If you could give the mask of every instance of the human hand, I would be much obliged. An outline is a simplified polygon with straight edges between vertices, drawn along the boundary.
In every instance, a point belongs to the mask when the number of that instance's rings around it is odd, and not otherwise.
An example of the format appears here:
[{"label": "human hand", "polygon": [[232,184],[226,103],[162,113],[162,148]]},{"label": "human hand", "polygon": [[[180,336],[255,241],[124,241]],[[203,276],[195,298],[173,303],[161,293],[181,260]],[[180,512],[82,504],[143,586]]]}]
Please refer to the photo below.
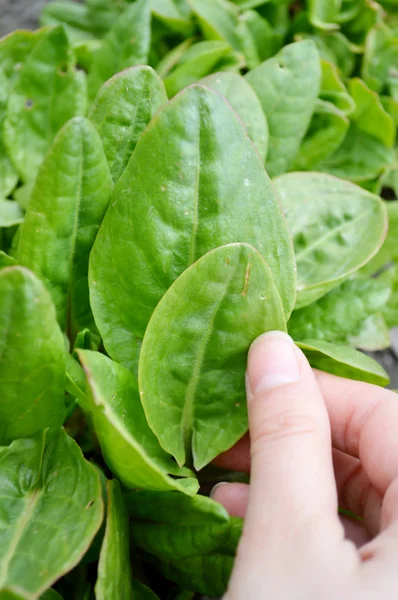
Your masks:
[{"label": "human hand", "polygon": [[[228,590],[223,600],[299,600],[357,600],[398,598],[398,397],[392,392],[367,384],[343,379],[311,369],[305,357],[285,333],[272,332],[259,337],[250,348],[247,374],[248,406],[251,443],[246,436],[232,449],[217,459],[217,464],[234,470],[251,471],[251,486],[233,483],[217,486],[212,497],[225,506],[232,515],[245,516],[244,529]],[[358,515],[363,521],[338,518],[338,505]]]}]

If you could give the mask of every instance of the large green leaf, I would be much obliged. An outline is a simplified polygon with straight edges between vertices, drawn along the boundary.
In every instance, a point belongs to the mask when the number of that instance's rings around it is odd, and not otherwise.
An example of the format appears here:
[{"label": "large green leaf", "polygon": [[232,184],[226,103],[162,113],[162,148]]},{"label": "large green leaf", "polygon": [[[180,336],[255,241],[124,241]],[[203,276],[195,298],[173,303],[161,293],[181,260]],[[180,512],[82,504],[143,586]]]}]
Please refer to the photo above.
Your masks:
[{"label": "large green leaf", "polygon": [[126,498],[129,513],[133,520],[131,527],[132,539],[137,546],[150,553],[162,559],[176,560],[205,554],[214,550],[227,541],[230,531],[230,520],[227,512],[221,505],[203,496],[198,495],[192,498],[179,493],[161,493],[143,491],[130,493]]},{"label": "large green leaf", "polygon": [[212,250],[184,272],[169,289],[156,308],[146,330],[139,362],[139,382],[141,398],[149,424],[165,450],[173,454],[180,465],[190,460],[192,454],[195,467],[201,469],[220,453],[228,449],[243,435],[247,428],[247,411],[245,397],[245,375],[247,352],[252,341],[266,330],[285,329],[283,308],[269,268],[259,253],[247,244],[232,244]]},{"label": "large green leaf", "polygon": [[213,74],[203,79],[199,82],[219,92],[225,97],[242,120],[251,139],[255,145],[262,159],[265,161],[268,147],[268,139],[269,135],[267,122],[259,100],[252,88],[243,77],[236,73],[226,72]]},{"label": "large green leaf", "polygon": [[351,117],[351,125],[344,141],[335,154],[321,164],[321,168],[327,172],[352,181],[360,182],[375,178],[385,169],[394,162],[395,157],[393,147],[395,138],[396,128],[393,119],[384,109],[377,94],[371,91],[361,79],[353,79],[348,83],[348,88],[356,104],[356,109]]},{"label": "large green leaf", "polygon": [[108,205],[111,191],[111,180],[107,163],[99,137],[93,125],[86,118],[78,117],[67,123],[58,134],[40,169],[20,234],[18,253],[20,263],[30,268],[43,279],[52,296],[61,328],[67,329],[72,339],[80,329],[92,324],[88,290],[88,261],[91,248]]},{"label": "large green leaf", "polygon": [[337,345],[321,340],[304,340],[300,341],[296,341],[297,346],[305,353],[312,367],[333,374],[349,379],[358,380],[383,386],[387,385],[389,381],[388,375],[380,365],[375,360],[353,348],[346,346]]},{"label": "large green leaf", "polygon": [[106,528],[98,565],[98,576],[95,588],[96,600],[129,600],[135,597],[133,593],[132,582],[132,574],[130,561],[129,534],[129,526],[128,517],[119,483],[114,480],[107,482],[107,505]]},{"label": "large green leaf", "polygon": [[351,343],[351,340],[360,334],[364,323],[368,318],[377,313],[386,305],[391,293],[391,286],[389,282],[381,278],[358,278],[347,281],[324,296],[316,302],[304,308],[293,312],[289,324],[289,334],[295,339],[319,339],[335,343]]},{"label": "large green leaf", "polygon": [[309,0],[308,4],[309,6],[309,18],[312,25],[317,28],[328,31],[331,31],[339,28],[337,23],[339,14],[342,4],[342,0]]},{"label": "large green leaf", "polygon": [[167,101],[167,96],[162,81],[149,66],[130,68],[115,76],[101,88],[91,109],[89,117],[94,124],[100,136],[113,180],[117,181],[127,164],[140,136],[159,107]]},{"label": "large green leaf", "polygon": [[4,124],[4,138],[10,158],[23,181],[33,180],[40,164],[55,135],[65,122],[74,116],[84,114],[86,107],[86,95],[84,73],[76,70],[70,59],[67,38],[63,27],[56,27],[47,31],[40,39],[21,67],[18,78],[11,91],[8,102],[7,114]]},{"label": "large green leaf", "polygon": [[87,379],[87,398],[82,408],[88,410],[105,459],[111,469],[126,487],[168,491],[179,490],[191,495],[195,494],[198,488],[197,481],[189,477],[185,479],[173,479],[172,476],[188,476],[192,473],[186,469],[179,469],[172,460],[161,448],[154,434],[148,426],[140,400],[137,383],[131,373],[102,354],[86,350],[76,350],[86,373]]},{"label": "large green leaf", "polygon": [[10,267],[0,270],[0,354],[2,358],[0,362],[0,386],[2,393],[0,408],[0,444],[6,444],[17,438],[33,435],[49,427],[51,436],[62,424],[65,412],[64,403],[64,376],[65,370],[64,339],[56,321],[54,308],[49,295],[39,280],[29,271],[20,267]]},{"label": "large green leaf", "polygon": [[267,60],[247,74],[246,78],[258,95],[268,122],[270,135],[269,148],[266,165],[268,173],[272,176],[285,172],[289,167],[297,152],[308,127],[313,113],[320,88],[321,76],[320,58],[314,42],[308,40],[286,46],[274,57]]},{"label": "large green leaf", "polygon": [[219,41],[201,41],[189,47],[179,60],[175,67],[165,79],[165,85],[168,95],[172,97],[185,87],[194,83],[199,79],[217,70],[217,66],[222,58],[230,56],[231,50],[227,42]]},{"label": "large green leaf", "polygon": [[248,242],[257,248],[268,262],[288,316],[294,304],[295,273],[291,242],[284,218],[260,159],[237,116],[219,93],[201,86],[194,86],[185,90],[159,111],[141,137],[126,169],[116,185],[112,201],[94,245],[90,260],[90,297],[96,322],[110,357],[132,369],[137,363],[140,343],[150,317],[159,300],[182,271],[212,248],[232,242]]},{"label": "large green leaf", "polygon": [[0,448],[0,480],[1,484],[0,513],[1,536],[0,543],[0,595],[5,598],[30,600],[38,597],[55,581],[78,563],[88,548],[102,521],[103,507],[99,477],[95,468],[84,460],[81,451],[74,441],[63,431],[44,449],[44,436],[16,440],[10,446]]},{"label": "large green leaf", "polygon": [[385,208],[380,198],[353,184],[322,173],[291,173],[279,177],[274,181],[276,189],[281,199],[292,234],[295,248],[297,267],[298,291],[296,309],[309,305],[345,279],[373,257],[382,245],[387,232],[387,217]]},{"label": "large green leaf", "polygon": [[101,85],[118,72],[130,67],[147,63],[150,45],[150,26],[151,22],[150,7],[148,0],[138,0],[133,4],[127,7],[120,15],[104,38],[100,47],[96,53],[94,59],[88,79],[89,91],[90,98],[94,98]]}]

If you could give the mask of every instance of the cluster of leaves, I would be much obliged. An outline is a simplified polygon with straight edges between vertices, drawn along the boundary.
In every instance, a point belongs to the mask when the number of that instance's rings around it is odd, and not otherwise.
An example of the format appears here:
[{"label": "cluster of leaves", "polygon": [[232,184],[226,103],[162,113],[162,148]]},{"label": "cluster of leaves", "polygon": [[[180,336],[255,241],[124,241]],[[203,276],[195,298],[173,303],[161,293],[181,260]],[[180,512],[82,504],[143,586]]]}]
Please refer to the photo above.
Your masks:
[{"label": "cluster of leaves", "polygon": [[398,0],[314,0],[290,2],[286,0],[88,0],[83,5],[63,0],[48,4],[42,15],[42,28],[35,32],[15,31],[0,42],[0,597],[18,599],[120,600],[191,599],[198,593],[218,596],[225,590],[243,523],[197,490],[227,476],[209,464],[221,452],[231,447],[247,430],[244,379],[247,350],[257,335],[272,329],[288,330],[313,366],[346,377],[386,385],[389,378],[379,365],[357,349],[374,350],[389,346],[389,327],[398,324],[398,169],[396,147],[398,112]]}]

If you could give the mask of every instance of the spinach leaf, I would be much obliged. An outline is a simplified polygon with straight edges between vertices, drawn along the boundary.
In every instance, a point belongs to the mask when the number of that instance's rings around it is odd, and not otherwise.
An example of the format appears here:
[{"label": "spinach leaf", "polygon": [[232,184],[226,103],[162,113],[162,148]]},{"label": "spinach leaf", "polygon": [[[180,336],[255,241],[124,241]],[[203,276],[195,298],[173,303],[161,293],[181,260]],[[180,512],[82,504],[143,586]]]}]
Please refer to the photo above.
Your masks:
[{"label": "spinach leaf", "polygon": [[129,67],[147,63],[150,45],[150,25],[151,19],[149,2],[145,0],[137,0],[122,12],[104,38],[101,45],[95,55],[88,79],[89,97],[93,99],[104,82],[120,71]]},{"label": "spinach leaf", "polygon": [[214,74],[202,79],[200,83],[221,93],[231,105],[243,122],[246,128],[247,132],[257,149],[264,162],[265,160],[268,148],[268,139],[269,135],[267,122],[260,103],[251,86],[237,73],[226,72]]},{"label": "spinach leaf", "polygon": [[256,67],[263,61],[273,56],[279,50],[278,37],[274,29],[268,21],[264,18],[255,10],[247,10],[239,16],[236,31],[239,41],[241,49],[245,57],[247,66],[250,70]]},{"label": "spinach leaf", "polygon": [[52,296],[60,325],[73,340],[77,332],[86,326],[93,327],[88,295],[88,260],[90,251],[108,204],[111,190],[111,179],[100,139],[93,125],[86,119],[79,117],[68,122],[58,134],[40,169],[21,231],[18,250],[19,262],[33,270],[45,283]]},{"label": "spinach leaf", "polygon": [[229,516],[222,506],[206,497],[198,495],[192,498],[176,493],[159,493],[158,492],[135,492],[128,494],[126,500],[129,512],[133,519],[131,529],[133,542],[144,550],[162,559],[176,560],[206,554],[227,542],[230,532],[231,525]]},{"label": "spinach leaf", "polygon": [[395,157],[393,147],[396,133],[396,129],[393,119],[384,109],[378,96],[373,92],[360,79],[353,79],[348,83],[348,88],[356,104],[356,111],[352,114],[350,128],[344,141],[335,153],[320,165],[321,170],[355,182],[360,182],[377,177],[394,162]]},{"label": "spinach leaf", "polygon": [[350,183],[325,174],[317,173],[292,173],[281,176],[274,181],[278,193],[281,199],[292,234],[295,248],[298,275],[298,291],[296,308],[301,308],[311,304],[356,271],[376,254],[384,241],[387,231],[387,217],[385,207],[378,197]]},{"label": "spinach leaf", "polygon": [[57,324],[54,309],[49,295],[39,280],[28,270],[16,266],[0,269],[0,331],[4,332],[0,339],[1,354],[0,371],[0,385],[2,392],[2,401],[0,405],[0,444],[7,444],[17,438],[32,436],[44,429],[49,429],[49,435],[53,436],[62,424],[65,412],[64,403],[64,379],[65,361],[63,336]]},{"label": "spinach leaf", "polygon": [[388,231],[384,242],[379,251],[374,258],[361,269],[361,274],[370,275],[377,273],[382,268],[392,261],[398,262],[398,247],[397,243],[398,235],[398,201],[384,202],[388,218]]},{"label": "spinach leaf", "polygon": [[98,576],[95,588],[96,600],[120,600],[124,598],[134,598],[132,583],[132,574],[130,561],[129,534],[129,529],[128,517],[119,483],[114,480],[107,482],[107,505],[106,528],[98,565]]},{"label": "spinach leaf", "polygon": [[389,377],[382,367],[374,360],[368,356],[350,347],[337,345],[321,340],[303,340],[301,341],[296,341],[297,346],[305,353],[312,367],[324,371],[349,379],[358,380],[383,386],[389,384]]},{"label": "spinach leaf", "polygon": [[10,227],[19,224],[23,221],[24,215],[18,203],[14,201],[10,200],[4,200],[0,199],[0,228],[5,227]]},{"label": "spinach leaf", "polygon": [[[18,176],[9,158],[3,139],[2,130],[5,117],[5,112],[9,90],[9,83],[4,71],[0,66],[0,197],[7,197],[14,189],[18,181]],[[0,43],[0,58],[1,56],[1,41]]]},{"label": "spinach leaf", "polygon": [[167,100],[165,89],[161,80],[149,66],[130,68],[115,76],[101,88],[90,111],[89,118],[95,125],[101,139],[112,177],[113,181],[117,181],[125,168],[140,136],[156,112]]},{"label": "spinach leaf", "polygon": [[[186,469],[179,469],[168,455],[161,449],[155,436],[148,425],[141,404],[136,381],[130,372],[99,353],[86,350],[76,350],[87,377],[87,400],[82,406],[83,410],[88,410],[96,432],[104,457],[111,469],[126,487],[160,490],[179,490],[193,496],[198,488],[196,480],[191,477],[192,473]],[[170,476],[182,477],[189,476],[185,479],[174,479]]]},{"label": "spinach leaf", "polygon": [[225,42],[221,41],[203,41],[194,44],[187,49],[185,53],[181,56],[178,63],[168,76],[165,79],[165,86],[168,94],[171,98],[184,88],[194,83],[199,79],[215,71],[216,71],[221,59],[230,55],[231,50],[229,45]]},{"label": "spinach leaf", "polygon": [[261,332],[274,329],[285,330],[283,308],[269,268],[259,253],[248,244],[232,244],[212,250],[184,272],[169,289],[156,308],[146,330],[139,361],[139,377],[140,395],[150,427],[156,434],[163,448],[172,454],[181,466],[192,457],[195,467],[198,471],[219,454],[232,446],[247,430],[247,412],[245,398],[245,379],[246,357],[250,344]]},{"label": "spinach leaf", "polygon": [[295,271],[291,241],[284,218],[260,159],[237,116],[218,92],[199,86],[193,86],[185,90],[158,112],[141,137],[126,169],[116,185],[110,206],[99,232],[90,257],[90,294],[93,313],[107,351],[111,357],[130,369],[135,368],[143,335],[154,308],[175,279],[190,265],[214,247],[231,242],[248,242],[257,248],[267,261],[282,299],[286,315],[290,315],[294,302]]},{"label": "spinach leaf", "polygon": [[289,333],[295,339],[319,339],[335,343],[349,343],[359,335],[366,320],[370,317],[381,311],[386,304],[391,294],[391,283],[382,278],[372,279],[358,277],[347,281],[324,296],[319,300],[309,306],[293,312],[292,316],[289,322]]},{"label": "spinach leaf", "polygon": [[0,506],[2,536],[0,546],[0,593],[5,596],[27,600],[38,596],[63,574],[75,566],[85,553],[101,523],[103,510],[99,477],[94,467],[85,461],[79,448],[63,431],[44,449],[44,435],[20,439],[0,448],[0,475],[2,492]]},{"label": "spinach leaf", "polygon": [[134,579],[132,586],[133,586],[134,597],[133,595],[134,600],[159,600],[155,593],[146,586]]},{"label": "spinach leaf", "polygon": [[184,11],[183,3],[179,3],[172,0],[151,0],[150,4],[153,16],[155,17],[169,29],[174,33],[181,34],[188,37],[194,33],[194,26],[190,18],[190,12],[189,5],[187,5],[189,9]]},{"label": "spinach leaf", "polygon": [[199,23],[201,29],[205,38],[209,40],[223,40],[228,42],[233,49],[240,50],[239,40],[236,33],[236,29],[238,21],[238,12],[236,6],[227,0],[189,0],[190,5]]},{"label": "spinach leaf", "polygon": [[266,167],[270,176],[275,176],[287,171],[300,146],[311,120],[320,88],[321,72],[319,55],[315,46],[312,41],[304,41],[286,46],[275,56],[267,60],[246,75],[247,81],[253,88],[259,98],[268,122],[270,137]]},{"label": "spinach leaf", "polygon": [[20,177],[24,182],[33,180],[44,156],[59,129],[73,116],[84,114],[86,107],[86,94],[84,72],[76,71],[70,57],[68,41],[64,30],[61,26],[47,30],[37,43],[19,70],[18,78],[11,90],[8,100],[6,117],[4,123],[4,140],[10,158]]}]

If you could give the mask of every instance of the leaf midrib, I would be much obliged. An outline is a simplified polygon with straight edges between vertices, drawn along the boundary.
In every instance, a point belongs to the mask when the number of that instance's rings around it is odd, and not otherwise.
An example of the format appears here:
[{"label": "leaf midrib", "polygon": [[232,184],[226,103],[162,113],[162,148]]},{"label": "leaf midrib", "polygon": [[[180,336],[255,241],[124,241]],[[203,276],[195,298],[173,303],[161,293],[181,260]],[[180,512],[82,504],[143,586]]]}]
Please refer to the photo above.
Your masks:
[{"label": "leaf midrib", "polygon": [[304,256],[310,253],[326,241],[332,237],[348,228],[352,227],[359,222],[369,216],[370,211],[355,217],[351,221],[345,222],[340,225],[336,228],[329,230],[326,234],[319,238],[304,249],[296,254],[296,261],[300,260]]},{"label": "leaf midrib", "polygon": [[214,321],[220,306],[225,298],[232,279],[235,273],[235,269],[231,269],[231,273],[224,285],[224,291],[220,296],[219,300],[215,303],[213,312],[211,316],[207,321],[208,325],[197,352],[197,358],[192,371],[192,375],[188,384],[185,396],[183,409],[181,417],[181,429],[185,452],[185,459],[191,455],[191,450],[193,430],[193,410],[196,391],[207,346],[213,330]]},{"label": "leaf midrib", "polygon": [[11,540],[8,551],[1,561],[2,564],[0,572],[0,588],[4,587],[7,581],[8,570],[12,559],[25,531],[27,525],[31,519],[37,504],[41,496],[39,488],[29,493],[26,497],[25,507],[16,524],[14,524],[14,534]]}]

